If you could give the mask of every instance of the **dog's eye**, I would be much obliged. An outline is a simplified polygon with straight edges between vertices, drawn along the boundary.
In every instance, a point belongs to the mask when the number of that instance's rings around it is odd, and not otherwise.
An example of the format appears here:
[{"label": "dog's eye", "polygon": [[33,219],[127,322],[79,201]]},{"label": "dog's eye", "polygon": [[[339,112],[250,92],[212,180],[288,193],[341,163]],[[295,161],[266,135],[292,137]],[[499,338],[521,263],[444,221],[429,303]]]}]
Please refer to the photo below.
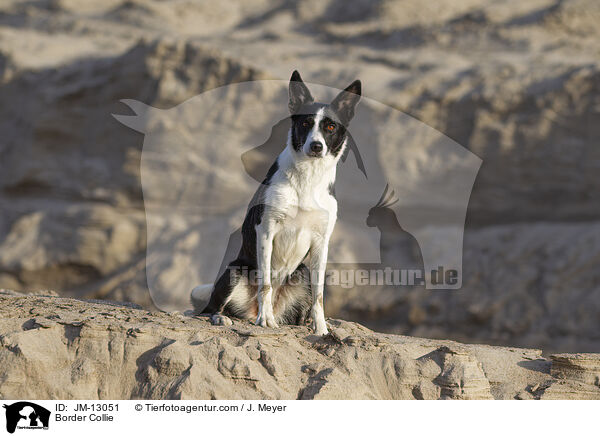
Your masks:
[{"label": "dog's eye", "polygon": [[303,127],[308,127],[312,124],[312,120],[310,119],[306,119],[302,124]]},{"label": "dog's eye", "polygon": [[331,123],[327,125],[326,128],[327,131],[332,132],[334,131],[336,127],[335,124]]}]

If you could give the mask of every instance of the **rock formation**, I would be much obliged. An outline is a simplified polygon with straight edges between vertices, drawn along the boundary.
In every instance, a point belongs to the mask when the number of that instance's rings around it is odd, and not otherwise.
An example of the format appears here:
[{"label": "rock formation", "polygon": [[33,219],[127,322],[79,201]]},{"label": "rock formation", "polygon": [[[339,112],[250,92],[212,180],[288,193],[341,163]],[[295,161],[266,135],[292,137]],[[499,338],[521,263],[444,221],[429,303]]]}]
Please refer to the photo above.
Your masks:
[{"label": "rock formation", "polygon": [[259,328],[247,322],[237,321],[230,327],[212,326],[206,318],[177,313],[150,312],[131,304],[62,298],[41,292],[36,295],[26,295],[4,290],[0,294],[0,398],[63,399],[458,399],[600,399],[600,354],[562,354],[545,358],[539,350],[487,346],[376,333],[356,323],[330,319],[331,334],[321,338],[313,336],[307,327],[292,326],[275,329]]}]

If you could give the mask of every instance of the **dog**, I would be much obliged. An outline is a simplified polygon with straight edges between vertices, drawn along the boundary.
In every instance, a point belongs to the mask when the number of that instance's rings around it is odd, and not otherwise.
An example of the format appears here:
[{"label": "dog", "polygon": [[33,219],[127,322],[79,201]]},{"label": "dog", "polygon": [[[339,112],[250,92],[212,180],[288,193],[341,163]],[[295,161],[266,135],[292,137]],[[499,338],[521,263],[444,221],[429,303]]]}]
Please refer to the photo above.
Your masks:
[{"label": "dog", "polygon": [[323,308],[323,295],[329,242],[337,217],[337,202],[334,195],[337,163],[346,150],[348,139],[347,129],[361,96],[361,81],[354,81],[328,104],[316,102],[298,72],[294,70],[289,83],[289,107],[291,124],[284,149],[270,168],[250,203],[242,227],[242,245],[237,258],[232,261],[213,285],[202,285],[193,289],[191,297],[196,313],[208,313],[214,325],[232,325],[231,317],[252,320],[259,326],[276,328],[281,324],[304,325],[310,316],[315,335],[326,335],[328,331]]}]

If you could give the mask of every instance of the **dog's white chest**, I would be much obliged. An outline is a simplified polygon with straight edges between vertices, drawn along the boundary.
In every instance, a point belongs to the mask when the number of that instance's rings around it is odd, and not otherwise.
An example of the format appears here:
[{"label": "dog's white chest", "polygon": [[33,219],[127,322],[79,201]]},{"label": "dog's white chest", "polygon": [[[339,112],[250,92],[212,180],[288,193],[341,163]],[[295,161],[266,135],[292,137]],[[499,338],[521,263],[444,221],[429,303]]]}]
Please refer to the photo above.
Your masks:
[{"label": "dog's white chest", "polygon": [[286,275],[294,271],[307,255],[311,247],[311,243],[326,231],[326,225],[328,218],[328,212],[320,210],[318,211],[314,210],[306,211],[299,209],[294,216],[288,216],[282,220],[280,229],[274,237],[273,243],[272,262],[273,269]]},{"label": "dog's white chest", "polygon": [[281,277],[285,277],[295,271],[300,263],[307,257],[312,245],[324,239],[331,231],[337,215],[337,202],[329,192],[329,187],[335,179],[335,164],[328,167],[322,161],[311,161],[301,164],[297,162],[286,162],[290,157],[285,151],[280,157],[279,161],[281,168],[273,177],[270,185],[265,192],[266,215],[264,219],[268,221],[272,220],[276,222],[272,243],[271,267],[274,273]]},{"label": "dog's white chest", "polygon": [[283,224],[279,232],[275,235],[273,243],[272,265],[273,269],[284,274],[293,272],[306,256],[310,248],[312,235],[310,228],[300,225],[293,220],[289,220]]}]

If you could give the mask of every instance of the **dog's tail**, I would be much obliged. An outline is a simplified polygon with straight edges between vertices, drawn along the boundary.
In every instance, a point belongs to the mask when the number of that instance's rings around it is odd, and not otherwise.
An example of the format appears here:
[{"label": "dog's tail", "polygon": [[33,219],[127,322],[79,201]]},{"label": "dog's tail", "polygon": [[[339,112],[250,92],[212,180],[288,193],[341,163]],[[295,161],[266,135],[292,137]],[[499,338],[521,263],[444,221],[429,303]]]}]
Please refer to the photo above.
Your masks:
[{"label": "dog's tail", "polygon": [[194,288],[191,293],[191,301],[195,311],[198,314],[202,313],[209,303],[214,286],[213,284],[206,284],[204,285],[200,285]]}]

